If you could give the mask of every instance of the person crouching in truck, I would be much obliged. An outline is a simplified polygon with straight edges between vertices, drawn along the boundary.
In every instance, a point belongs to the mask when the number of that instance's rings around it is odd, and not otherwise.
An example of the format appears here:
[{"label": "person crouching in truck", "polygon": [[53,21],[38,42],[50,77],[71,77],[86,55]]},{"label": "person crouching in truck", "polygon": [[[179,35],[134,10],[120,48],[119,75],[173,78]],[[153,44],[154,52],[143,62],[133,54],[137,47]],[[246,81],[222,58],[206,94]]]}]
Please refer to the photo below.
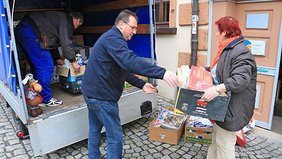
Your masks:
[{"label": "person crouching in truck", "polygon": [[[43,87],[41,94],[43,98],[43,102],[48,106],[57,106],[62,104],[63,102],[52,97],[52,91],[50,85],[54,69],[54,63],[50,51],[56,49],[61,46],[64,57],[70,61],[75,70],[75,74],[80,72],[80,66],[77,62],[75,57],[76,57],[75,51],[73,47],[72,41],[73,31],[81,25],[83,21],[83,15],[79,12],[73,12],[70,14],[66,14],[62,12],[50,11],[49,12],[31,13],[25,16],[15,29],[15,34],[17,41],[27,54],[31,63],[34,68],[34,74],[39,83]],[[60,60],[58,55],[57,64],[63,64],[62,60]]]},{"label": "person crouching in truck", "polygon": [[176,88],[178,81],[176,74],[163,68],[147,62],[135,55],[133,51],[129,49],[127,43],[137,31],[137,23],[138,19],[135,13],[128,10],[123,10],[116,19],[114,26],[102,35],[100,37],[95,44],[91,52],[85,72],[83,76],[82,87],[82,92],[88,108],[89,125],[88,148],[88,155],[89,159],[98,159],[101,157],[101,153],[99,149],[101,142],[101,131],[104,125],[107,139],[107,159],[122,159],[123,135],[119,114],[118,100],[119,100],[123,91],[123,86],[125,81],[141,89],[146,93],[152,93],[155,91],[155,87],[151,84],[144,81],[136,77],[132,72],[145,76],[164,80],[171,86]]}]

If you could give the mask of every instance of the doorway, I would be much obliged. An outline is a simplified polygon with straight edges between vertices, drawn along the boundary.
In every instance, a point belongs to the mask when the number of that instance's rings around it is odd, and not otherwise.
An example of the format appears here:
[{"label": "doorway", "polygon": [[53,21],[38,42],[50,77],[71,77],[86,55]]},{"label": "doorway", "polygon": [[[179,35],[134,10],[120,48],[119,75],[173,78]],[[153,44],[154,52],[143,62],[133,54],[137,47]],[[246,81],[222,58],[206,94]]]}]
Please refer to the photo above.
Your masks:
[{"label": "doorway", "polygon": [[[276,99],[275,103],[273,116],[272,127],[271,129],[272,131],[282,135],[282,124],[281,126],[282,120],[282,61],[280,58],[280,63],[278,79],[277,88]],[[282,55],[282,50],[281,53]]]}]

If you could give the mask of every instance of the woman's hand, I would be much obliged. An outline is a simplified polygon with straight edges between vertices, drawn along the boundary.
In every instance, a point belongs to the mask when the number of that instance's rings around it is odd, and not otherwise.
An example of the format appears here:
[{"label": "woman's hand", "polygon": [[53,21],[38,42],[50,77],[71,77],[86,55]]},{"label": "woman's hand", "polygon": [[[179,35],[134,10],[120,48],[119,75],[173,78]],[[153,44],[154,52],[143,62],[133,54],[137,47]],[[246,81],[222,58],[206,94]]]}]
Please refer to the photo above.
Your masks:
[{"label": "woman's hand", "polygon": [[216,89],[216,86],[211,86],[213,87],[209,87],[209,88],[203,91],[205,92],[201,99],[209,102],[210,101],[214,99],[214,98],[220,94]]}]

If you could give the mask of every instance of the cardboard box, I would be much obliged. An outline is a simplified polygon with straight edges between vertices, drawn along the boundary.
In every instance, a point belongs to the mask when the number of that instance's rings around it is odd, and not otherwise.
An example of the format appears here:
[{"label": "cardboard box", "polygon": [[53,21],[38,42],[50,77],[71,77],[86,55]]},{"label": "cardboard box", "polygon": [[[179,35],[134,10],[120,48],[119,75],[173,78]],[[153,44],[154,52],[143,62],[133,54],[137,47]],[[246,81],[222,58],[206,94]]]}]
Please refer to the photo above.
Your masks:
[{"label": "cardboard box", "polygon": [[82,76],[72,77],[67,77],[59,76],[59,84],[61,88],[69,92],[74,93],[79,93],[81,92]]},{"label": "cardboard box", "polygon": [[149,139],[155,141],[171,144],[173,144],[177,145],[179,141],[183,134],[184,128],[184,121],[181,126],[178,130],[169,129],[165,129],[161,127],[155,127],[153,126],[155,121],[155,119],[150,123],[149,128]]},{"label": "cardboard box", "polygon": [[124,84],[124,89],[127,89],[133,87],[131,84],[125,81]]},{"label": "cardboard box", "polygon": [[209,102],[204,101],[200,100],[204,92],[202,92],[191,90],[180,88],[177,95],[176,102],[176,109],[177,109],[186,114],[194,116],[198,116],[219,121],[224,121],[225,115],[228,107],[229,101],[230,98],[226,95],[222,95],[218,96],[211,101]]},{"label": "cardboard box", "polygon": [[57,74],[64,77],[75,77],[82,76],[84,74],[86,66],[85,68],[85,65],[84,65],[80,67],[80,73],[76,74],[74,71],[74,69],[72,65],[71,66],[69,62],[66,62],[68,60],[65,60],[65,63],[63,66],[57,66]]},{"label": "cardboard box", "polygon": [[69,92],[74,93],[78,93],[81,91],[82,77],[83,73],[84,75],[85,69],[85,65],[81,66],[80,69],[80,73],[75,74],[73,66],[70,64],[68,60],[65,60],[65,64],[62,66],[57,66],[57,73],[59,76],[59,83],[61,88],[68,91]]},{"label": "cardboard box", "polygon": [[79,45],[84,46],[84,39],[83,35],[73,35],[72,39],[73,43],[75,43]]},{"label": "cardboard box", "polygon": [[[135,74],[135,76],[136,76],[140,79],[145,80],[143,81],[148,82],[148,77],[143,76]],[[126,81],[125,81],[124,85],[124,89],[127,89],[133,87],[131,84]]]},{"label": "cardboard box", "polygon": [[212,128],[202,128],[192,127],[188,124],[185,124],[185,129],[184,140],[187,142],[200,143],[211,144],[212,140]]}]

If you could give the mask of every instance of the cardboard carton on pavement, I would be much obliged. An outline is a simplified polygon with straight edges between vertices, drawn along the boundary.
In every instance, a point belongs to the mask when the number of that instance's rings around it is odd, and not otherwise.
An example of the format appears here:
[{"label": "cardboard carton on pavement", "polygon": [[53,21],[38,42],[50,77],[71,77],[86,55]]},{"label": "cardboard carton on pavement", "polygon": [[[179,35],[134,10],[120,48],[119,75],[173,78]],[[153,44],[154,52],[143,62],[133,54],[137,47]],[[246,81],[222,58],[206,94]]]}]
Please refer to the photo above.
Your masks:
[{"label": "cardboard carton on pavement", "polygon": [[156,119],[155,119],[150,123],[149,128],[149,139],[155,141],[171,144],[173,144],[177,145],[179,141],[183,134],[184,130],[184,121],[181,125],[179,129],[175,130],[171,129],[167,129],[160,127],[154,127],[154,124]]}]

